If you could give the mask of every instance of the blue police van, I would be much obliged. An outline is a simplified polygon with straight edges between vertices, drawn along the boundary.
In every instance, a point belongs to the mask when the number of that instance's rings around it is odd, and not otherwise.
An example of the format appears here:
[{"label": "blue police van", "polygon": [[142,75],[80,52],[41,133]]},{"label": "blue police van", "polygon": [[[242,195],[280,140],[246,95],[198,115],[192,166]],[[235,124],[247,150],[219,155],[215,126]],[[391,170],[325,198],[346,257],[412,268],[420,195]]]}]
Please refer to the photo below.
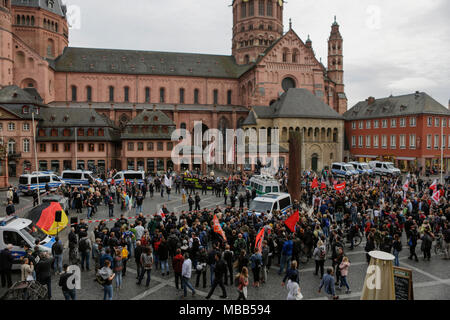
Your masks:
[{"label": "blue police van", "polygon": [[24,174],[19,177],[19,183],[18,188],[23,194],[27,195],[31,195],[35,190],[39,189],[40,192],[45,192],[45,188],[47,183],[51,190],[55,190],[64,183],[56,174],[52,172],[47,171],[45,172],[34,172],[30,174]]}]

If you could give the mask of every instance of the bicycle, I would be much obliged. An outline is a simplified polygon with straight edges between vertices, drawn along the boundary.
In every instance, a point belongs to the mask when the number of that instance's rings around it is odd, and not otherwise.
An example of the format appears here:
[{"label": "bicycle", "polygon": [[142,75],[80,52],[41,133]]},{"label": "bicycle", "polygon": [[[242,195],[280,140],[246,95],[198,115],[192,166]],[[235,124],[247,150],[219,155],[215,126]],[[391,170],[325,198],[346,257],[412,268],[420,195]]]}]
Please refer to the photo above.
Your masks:
[{"label": "bicycle", "polygon": [[434,245],[434,251],[436,255],[439,255],[445,253],[444,245],[443,241],[444,241],[442,234],[443,233],[439,233],[436,237],[435,241],[436,241]]},{"label": "bicycle", "polygon": [[[358,247],[361,243],[363,238],[361,233],[359,229],[355,235],[354,234],[353,241],[353,247]],[[342,237],[346,239],[346,243],[350,243],[350,241],[348,235],[349,235],[348,230],[345,230]]]}]

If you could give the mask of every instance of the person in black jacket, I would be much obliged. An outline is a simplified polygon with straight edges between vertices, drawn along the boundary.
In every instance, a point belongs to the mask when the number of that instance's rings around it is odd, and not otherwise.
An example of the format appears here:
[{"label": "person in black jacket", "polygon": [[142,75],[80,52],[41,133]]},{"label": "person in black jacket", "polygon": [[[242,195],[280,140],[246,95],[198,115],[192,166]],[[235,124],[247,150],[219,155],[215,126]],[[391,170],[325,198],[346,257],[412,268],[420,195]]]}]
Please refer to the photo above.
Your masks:
[{"label": "person in black jacket", "polygon": [[411,226],[410,236],[408,240],[408,244],[410,248],[410,254],[408,258],[408,259],[412,260],[414,256],[416,263],[418,260],[418,258],[416,252],[417,241],[419,237],[416,227],[415,223],[414,225]]},{"label": "person in black jacket", "polygon": [[12,200],[10,200],[9,199],[8,204],[6,208],[6,215],[9,216],[15,214],[15,207]]},{"label": "person in black jacket", "polygon": [[216,260],[214,271],[214,281],[212,286],[211,289],[208,294],[205,298],[208,299],[211,297],[215,290],[218,285],[220,286],[222,290],[222,294],[221,298],[226,299],[227,295],[225,287],[223,282],[223,278],[226,273],[226,269],[227,269],[226,265],[223,259],[221,259],[221,255],[218,251],[215,255],[215,262]]},{"label": "person in black jacket", "polygon": [[62,287],[62,291],[65,298],[65,300],[76,300],[76,290],[75,288],[69,289],[68,286],[68,281],[69,277],[73,275],[73,272],[71,273],[68,272],[68,266],[66,263],[63,267],[63,272],[60,277],[59,284],[60,287]]},{"label": "person in black jacket", "polygon": [[138,279],[141,271],[142,266],[141,265],[141,256],[144,250],[145,249],[141,246],[141,242],[142,241],[138,240],[136,242],[136,248],[134,249],[134,253],[136,265],[137,271],[137,275],[136,279]]},{"label": "person in black jacket", "polygon": [[47,295],[49,300],[51,300],[52,296],[51,285],[51,278],[52,272],[51,267],[54,261],[54,259],[49,257],[49,255],[47,252],[43,252],[42,254],[41,252],[41,258],[39,262],[37,264],[35,268],[37,281],[41,284],[47,286]]},{"label": "person in black jacket", "polygon": [[[161,242],[158,248],[158,252],[159,260],[161,264],[161,268],[162,276],[167,275],[169,275],[169,267],[168,263],[169,253],[169,247],[164,237],[161,237]],[[165,270],[167,271],[165,275]]]},{"label": "person in black jacket", "polygon": [[11,275],[12,265],[14,264],[15,260],[14,256],[11,252],[13,246],[12,244],[8,244],[6,249],[2,250],[0,253],[0,269],[2,288],[4,288],[7,283],[8,287],[8,288],[12,286],[12,282]]}]

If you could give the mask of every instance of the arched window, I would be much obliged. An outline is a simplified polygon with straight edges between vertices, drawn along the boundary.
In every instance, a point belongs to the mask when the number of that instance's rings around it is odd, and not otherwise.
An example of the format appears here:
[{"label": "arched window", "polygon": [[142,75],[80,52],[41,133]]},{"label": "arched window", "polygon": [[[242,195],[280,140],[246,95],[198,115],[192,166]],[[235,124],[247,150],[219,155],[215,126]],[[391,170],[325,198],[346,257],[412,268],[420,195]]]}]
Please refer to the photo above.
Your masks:
[{"label": "arched window", "polygon": [[26,19],[26,25],[30,25],[30,16],[27,16]]},{"label": "arched window", "polygon": [[250,60],[249,56],[250,55],[245,55],[244,59],[244,63],[247,64],[249,64],[250,61],[249,58]]},{"label": "arched window", "polygon": [[86,95],[87,99],[85,99],[89,102],[93,101],[92,100],[92,88],[91,86],[87,86],[86,89]]},{"label": "arched window", "polygon": [[185,90],[184,88],[180,88],[179,91],[179,102],[180,104],[184,104],[185,102]]},{"label": "arched window", "polygon": [[213,92],[213,104],[217,105],[218,103],[218,91],[216,88]]},{"label": "arched window", "polygon": [[21,23],[21,19],[20,15],[17,15],[16,22],[16,24],[20,25]]},{"label": "arched window", "polygon": [[228,90],[227,93],[227,104],[230,105],[232,104],[232,90]]},{"label": "arched window", "polygon": [[165,103],[165,88],[160,88],[160,103]]},{"label": "arched window", "polygon": [[124,88],[124,102],[129,102],[129,87],[127,86],[125,87]]},{"label": "arched window", "polygon": [[47,44],[47,56],[52,57],[54,57],[54,43],[53,39],[48,39]]},{"label": "arched window", "polygon": [[77,100],[77,87],[75,86],[71,86],[71,100],[72,102],[76,102]]},{"label": "arched window", "polygon": [[113,86],[109,86],[109,100],[110,102],[114,102],[114,88]]},{"label": "arched window", "polygon": [[58,32],[58,23],[55,23],[55,31]]},{"label": "arched window", "polygon": [[186,122],[185,124],[184,122],[180,124],[180,128],[182,129],[186,129]]},{"label": "arched window", "polygon": [[25,25],[26,23],[25,17],[23,14],[22,17],[22,23],[20,24]]},{"label": "arched window", "polygon": [[199,104],[199,91],[200,90],[196,89],[194,91],[194,104]]},{"label": "arched window", "polygon": [[293,63],[297,63],[299,58],[299,53],[297,49],[296,48],[293,52],[292,57],[292,61]]},{"label": "arched window", "polygon": [[288,49],[284,48],[286,49],[283,49],[282,56],[282,62],[288,62]]},{"label": "arched window", "polygon": [[150,89],[151,88],[147,87],[145,89],[145,102],[150,102]]},{"label": "arched window", "polygon": [[272,0],[268,0],[267,3],[267,16],[268,16],[272,17],[273,15],[273,5]]}]

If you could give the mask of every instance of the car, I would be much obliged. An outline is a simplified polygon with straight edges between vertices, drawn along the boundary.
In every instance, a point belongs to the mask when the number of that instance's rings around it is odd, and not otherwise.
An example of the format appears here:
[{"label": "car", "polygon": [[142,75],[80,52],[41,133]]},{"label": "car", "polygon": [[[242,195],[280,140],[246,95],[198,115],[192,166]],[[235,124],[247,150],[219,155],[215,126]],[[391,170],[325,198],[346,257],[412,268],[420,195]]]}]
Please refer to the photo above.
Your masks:
[{"label": "car", "polygon": [[18,188],[23,194],[27,195],[31,195],[34,191],[39,189],[40,193],[45,192],[45,188],[47,183],[51,190],[55,190],[64,183],[56,174],[47,172],[34,172],[31,174],[24,174],[19,177],[19,183]]},{"label": "car", "polygon": [[350,164],[341,162],[335,162],[337,163],[332,163],[331,170],[331,172],[334,176],[346,178],[347,177],[356,176],[360,173]]},{"label": "car", "polygon": [[353,165],[353,166],[359,173],[359,174],[371,176],[373,175],[373,171],[370,167],[369,164],[361,162],[349,162],[349,164]]},{"label": "car", "polygon": [[112,180],[114,180],[115,184],[120,184],[125,182],[126,181],[130,181],[132,184],[136,180],[138,184],[142,184],[145,183],[145,173],[146,172],[142,171],[126,170],[128,171],[120,171],[115,174],[112,179],[108,179],[108,183],[111,183]]},{"label": "car", "polygon": [[372,169],[374,174],[376,175],[385,176],[399,176],[401,173],[400,169],[394,167],[394,165],[390,162],[372,161],[368,163]]},{"label": "car", "polygon": [[255,190],[258,195],[262,195],[273,192],[279,192],[280,190],[280,186],[278,180],[277,180],[270,176],[257,175],[250,178],[249,183],[247,187],[248,190],[251,191]]},{"label": "car", "polygon": [[[54,238],[46,234],[40,229],[33,225],[32,221],[28,219],[20,218],[16,216],[10,216],[6,217],[0,218],[0,251],[6,248],[8,244],[13,244],[12,252],[16,257],[17,259],[25,255],[24,245],[26,244],[31,248],[35,248],[35,242],[39,241],[39,250],[42,252],[47,252],[51,254],[52,245],[56,242]],[[20,264],[14,264],[12,269],[20,269]]]},{"label": "car", "polygon": [[275,211],[279,210],[282,214],[286,214],[288,209],[292,208],[292,203],[291,196],[287,193],[271,192],[273,193],[268,193],[261,196],[257,197],[251,201],[248,213],[251,216],[254,212],[259,217],[262,213],[269,219],[271,219]]},{"label": "car", "polygon": [[92,184],[95,182],[101,183],[104,182],[100,179],[94,177],[92,171],[76,170],[66,170],[62,172],[61,178],[64,183],[71,186],[80,186],[80,185],[85,188],[88,188],[90,184]]}]

